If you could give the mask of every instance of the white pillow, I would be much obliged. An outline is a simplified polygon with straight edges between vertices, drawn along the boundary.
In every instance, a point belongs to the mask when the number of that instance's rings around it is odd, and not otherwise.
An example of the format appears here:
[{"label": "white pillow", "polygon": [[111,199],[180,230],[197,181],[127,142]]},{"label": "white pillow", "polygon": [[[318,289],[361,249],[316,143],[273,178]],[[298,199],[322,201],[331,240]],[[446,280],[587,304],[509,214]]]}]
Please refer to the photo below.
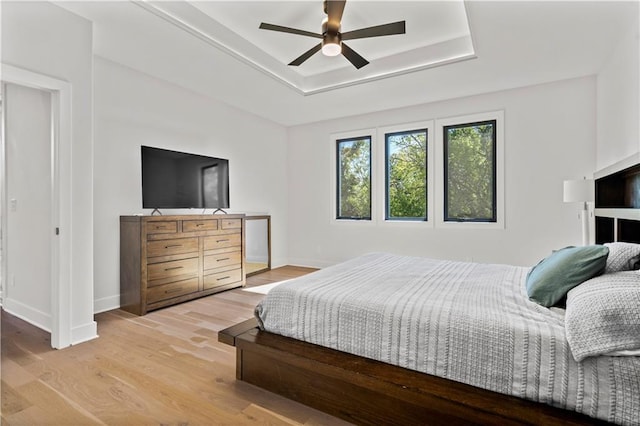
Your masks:
[{"label": "white pillow", "polygon": [[612,352],[621,351],[632,351],[640,348],[640,272],[634,271],[628,271],[601,275],[591,279],[570,290],[567,295],[565,322],[566,337],[575,360],[579,362],[590,356],[608,355]]},{"label": "white pillow", "polygon": [[603,244],[609,248],[609,254],[604,273],[610,273],[640,269],[640,244],[620,242]]}]

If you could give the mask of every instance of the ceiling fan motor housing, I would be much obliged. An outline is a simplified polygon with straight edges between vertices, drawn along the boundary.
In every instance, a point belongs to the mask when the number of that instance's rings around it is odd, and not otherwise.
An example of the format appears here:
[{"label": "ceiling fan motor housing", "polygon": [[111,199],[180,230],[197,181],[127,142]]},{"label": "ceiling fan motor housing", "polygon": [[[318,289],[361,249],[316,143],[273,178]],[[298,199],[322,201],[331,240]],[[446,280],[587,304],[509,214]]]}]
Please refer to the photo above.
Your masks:
[{"label": "ceiling fan motor housing", "polygon": [[341,24],[339,22],[337,23],[328,20],[328,18],[325,18],[322,22],[322,34],[324,37],[329,36],[333,36],[337,35],[340,36],[340,40],[341,40],[341,36],[340,32],[341,28]]},{"label": "ceiling fan motor housing", "polygon": [[[342,37],[340,31],[340,26],[330,26],[327,21],[323,21],[322,26],[323,43],[329,43],[340,44]],[[336,28],[331,28],[331,27],[335,27]]]},{"label": "ceiling fan motor housing", "polygon": [[[322,23],[322,50],[325,55],[332,56],[339,54],[341,51],[341,46],[342,36],[340,32],[341,27],[339,23],[337,25],[325,18]],[[325,45],[336,45],[340,47],[338,49],[334,48],[326,51]],[[326,4],[325,7],[326,10]]]}]

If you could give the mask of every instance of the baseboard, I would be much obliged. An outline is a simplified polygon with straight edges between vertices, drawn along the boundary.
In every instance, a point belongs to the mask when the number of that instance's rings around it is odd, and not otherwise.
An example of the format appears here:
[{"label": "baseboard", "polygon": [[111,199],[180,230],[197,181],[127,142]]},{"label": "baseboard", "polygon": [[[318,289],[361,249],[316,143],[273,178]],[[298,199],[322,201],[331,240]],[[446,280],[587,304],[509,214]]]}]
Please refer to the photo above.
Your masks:
[{"label": "baseboard", "polygon": [[8,298],[3,301],[3,309],[10,314],[23,320],[34,326],[50,333],[51,333],[51,321],[52,323],[51,315],[33,308],[9,298]]},{"label": "baseboard", "polygon": [[[8,313],[27,322],[28,323],[51,334],[51,317],[50,315],[10,299],[4,300],[3,309]],[[98,337],[97,332],[97,324],[94,320],[89,323],[78,327],[74,327],[71,331],[71,344],[75,345]]]},{"label": "baseboard", "polygon": [[317,259],[292,258],[291,258],[288,261],[288,265],[293,266],[306,267],[319,268],[321,269],[336,264],[337,262],[318,261]]},{"label": "baseboard", "polygon": [[98,337],[97,330],[97,324],[94,320],[89,323],[78,327],[74,327],[71,331],[71,344],[75,345],[94,339]]},{"label": "baseboard", "polygon": [[105,312],[111,310],[120,308],[120,295],[106,297],[100,299],[94,300],[94,314]]}]

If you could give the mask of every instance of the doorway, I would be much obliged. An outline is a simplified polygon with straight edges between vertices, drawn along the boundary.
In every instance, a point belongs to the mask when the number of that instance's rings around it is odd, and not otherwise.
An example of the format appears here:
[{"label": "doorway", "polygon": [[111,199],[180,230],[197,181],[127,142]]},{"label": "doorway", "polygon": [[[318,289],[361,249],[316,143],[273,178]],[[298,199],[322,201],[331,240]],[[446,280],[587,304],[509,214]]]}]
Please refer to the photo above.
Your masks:
[{"label": "doorway", "polygon": [[4,254],[6,270],[3,292],[6,307],[17,316],[46,331],[51,331],[52,234],[50,230],[52,222],[52,170],[53,122],[51,93],[45,90],[4,82],[2,89],[4,103],[3,118],[5,166],[4,170],[6,195],[5,199],[4,236],[7,242]]},{"label": "doorway", "polygon": [[2,246],[0,259],[3,309],[51,333],[51,345],[55,348],[64,348],[71,344],[71,330],[70,205],[71,86],[66,82],[2,63],[2,125],[0,205]]}]

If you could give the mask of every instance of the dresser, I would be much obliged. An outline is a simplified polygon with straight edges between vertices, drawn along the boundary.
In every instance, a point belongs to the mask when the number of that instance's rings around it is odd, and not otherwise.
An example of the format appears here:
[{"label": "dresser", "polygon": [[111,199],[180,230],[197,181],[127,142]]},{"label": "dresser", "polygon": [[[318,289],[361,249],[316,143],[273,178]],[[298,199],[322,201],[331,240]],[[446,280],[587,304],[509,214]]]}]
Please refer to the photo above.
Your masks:
[{"label": "dresser", "polygon": [[120,309],[139,315],[144,315],[149,311],[244,285],[245,281],[245,215],[222,215],[129,216],[120,216]]}]

